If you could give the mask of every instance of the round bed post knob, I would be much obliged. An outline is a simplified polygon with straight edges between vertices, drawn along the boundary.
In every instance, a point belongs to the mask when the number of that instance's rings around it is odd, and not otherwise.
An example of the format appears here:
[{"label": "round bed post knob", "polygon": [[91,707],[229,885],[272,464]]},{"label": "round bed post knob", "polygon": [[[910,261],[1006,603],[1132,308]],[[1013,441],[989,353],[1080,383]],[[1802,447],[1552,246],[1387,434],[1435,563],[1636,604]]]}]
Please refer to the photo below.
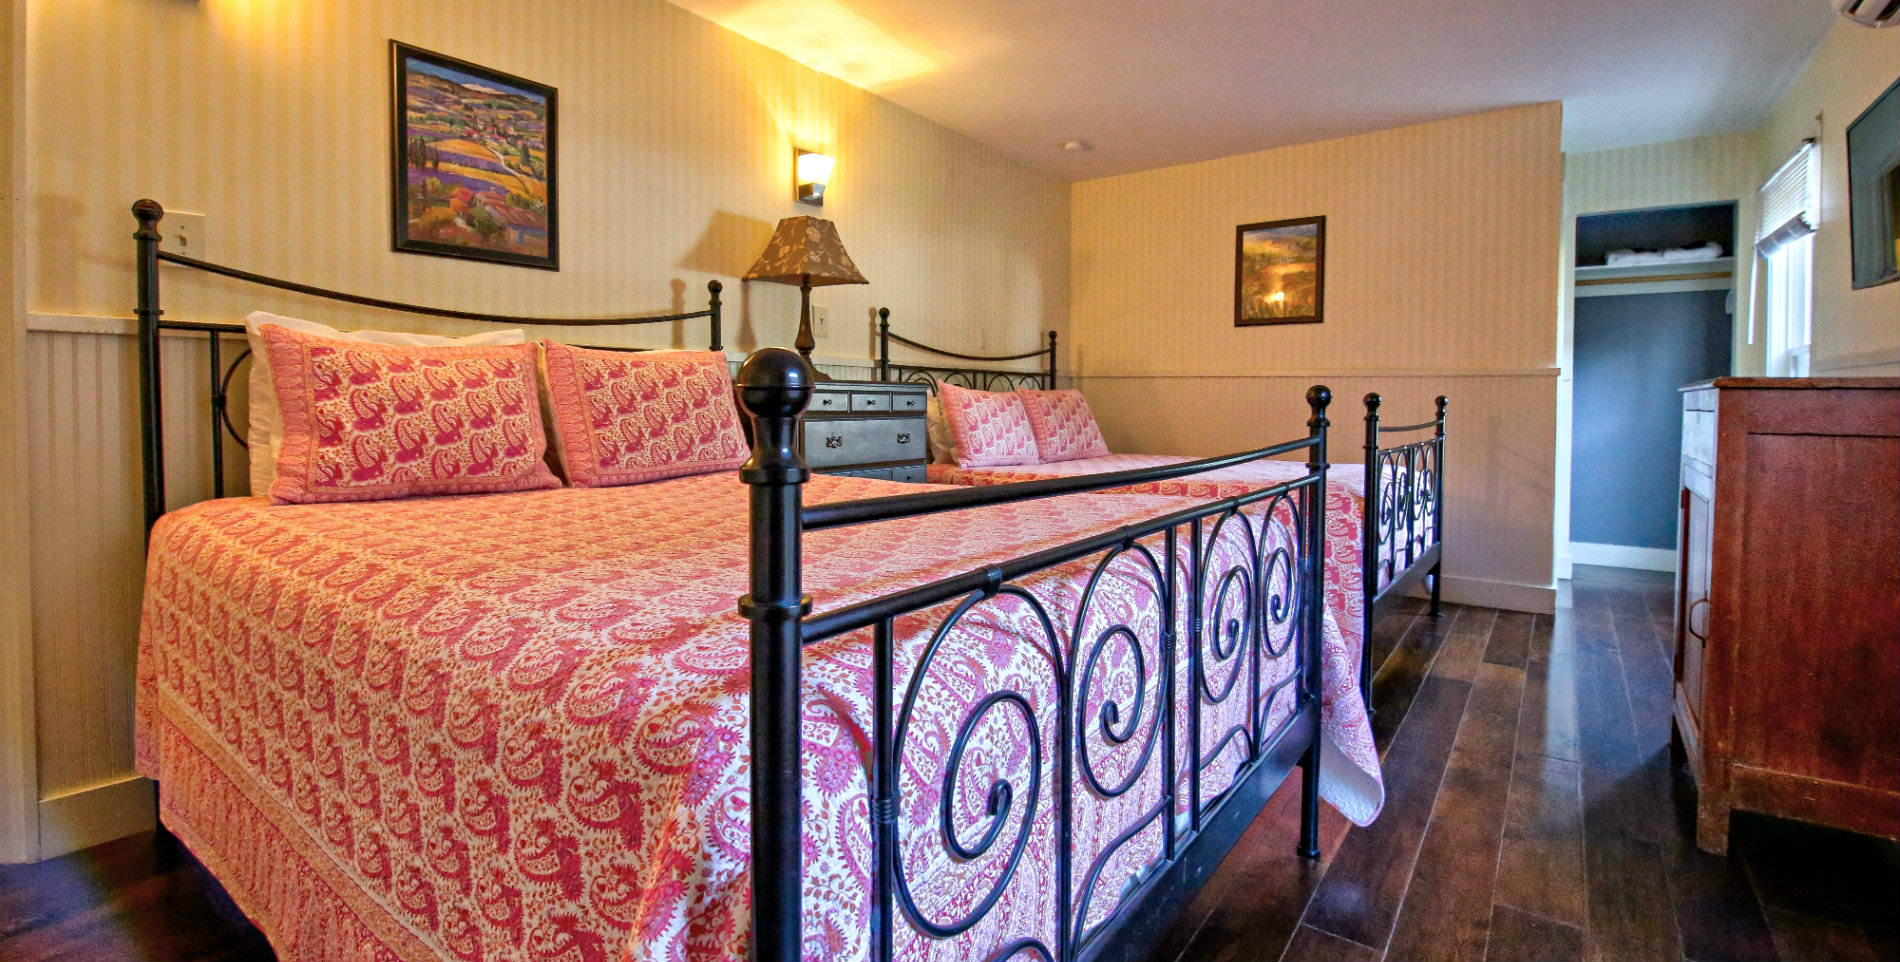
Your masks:
[{"label": "round bed post knob", "polygon": [[749,620],[750,700],[751,851],[754,864],[772,868],[751,873],[751,955],[759,960],[797,959],[802,952],[801,695],[803,617],[810,611],[810,599],[802,594],[802,487],[810,474],[796,445],[801,417],[813,395],[814,373],[797,354],[774,347],[754,352],[741,367],[738,378],[738,398],[754,426],[752,451],[739,476],[750,488],[750,541],[749,592],[740,602],[740,612]]},{"label": "round bed post knob", "polygon": [[748,484],[798,484],[808,479],[808,471],[796,444],[798,421],[812,399],[815,377],[801,356],[781,348],[765,348],[751,354],[741,367],[737,378],[739,402],[754,426],[751,456],[741,469],[741,478]]}]

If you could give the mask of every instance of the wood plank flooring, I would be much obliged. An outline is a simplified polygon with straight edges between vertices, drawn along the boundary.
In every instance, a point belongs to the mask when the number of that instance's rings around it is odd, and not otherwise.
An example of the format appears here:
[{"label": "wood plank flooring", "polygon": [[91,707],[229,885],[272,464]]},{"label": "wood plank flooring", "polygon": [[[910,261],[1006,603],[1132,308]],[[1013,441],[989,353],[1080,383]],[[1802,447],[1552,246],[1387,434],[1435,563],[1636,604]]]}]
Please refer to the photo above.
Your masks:
[{"label": "wood plank flooring", "polygon": [[[1385,757],[1388,804],[1374,825],[1357,829],[1324,808],[1319,862],[1296,858],[1298,778],[1290,779],[1195,899],[1152,962],[1247,960],[1758,960],[1900,960],[1900,859],[1891,845],[1861,837],[1738,813],[1729,857],[1707,856],[1694,848],[1689,789],[1669,760],[1670,596],[1667,576],[1580,567],[1554,618],[1452,606],[1436,621],[1411,602],[1375,625],[1375,738]],[[199,865],[173,843],[144,834],[35,866],[0,867],[0,960],[270,960],[270,948]]]},{"label": "wood plank flooring", "polygon": [[1387,617],[1375,628],[1375,737],[1384,755],[1387,807],[1371,827],[1322,831],[1322,860],[1303,869],[1292,864],[1297,811],[1277,798],[1185,913],[1180,932],[1152,962],[1216,959],[1495,960],[1863,960],[1900,958],[1900,857],[1890,842],[1738,813],[1729,857],[1706,855],[1693,847],[1693,788],[1670,761],[1671,583],[1667,575],[1580,566],[1552,618],[1453,606],[1435,622],[1414,605]]}]

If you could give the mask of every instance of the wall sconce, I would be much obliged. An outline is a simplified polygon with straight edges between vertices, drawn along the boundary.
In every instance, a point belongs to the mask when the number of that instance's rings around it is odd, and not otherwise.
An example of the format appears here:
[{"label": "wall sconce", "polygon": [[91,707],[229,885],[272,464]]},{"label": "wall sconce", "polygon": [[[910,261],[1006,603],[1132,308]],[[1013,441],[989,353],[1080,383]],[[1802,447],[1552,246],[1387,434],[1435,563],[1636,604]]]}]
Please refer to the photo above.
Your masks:
[{"label": "wall sconce", "polygon": [[824,193],[835,162],[833,157],[820,153],[795,149],[795,178],[798,202],[822,208],[824,201]]}]

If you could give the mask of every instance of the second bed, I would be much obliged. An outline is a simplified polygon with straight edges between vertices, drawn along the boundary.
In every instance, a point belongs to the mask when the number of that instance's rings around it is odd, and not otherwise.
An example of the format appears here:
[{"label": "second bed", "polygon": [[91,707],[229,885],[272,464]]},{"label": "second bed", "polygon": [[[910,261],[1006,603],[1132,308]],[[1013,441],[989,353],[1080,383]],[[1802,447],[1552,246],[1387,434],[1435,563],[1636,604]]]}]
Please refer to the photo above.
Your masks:
[{"label": "second bed", "polygon": [[[1422,586],[1429,589],[1431,616],[1441,612],[1444,451],[1448,397],[1437,396],[1432,418],[1413,424],[1385,425],[1381,416],[1382,396],[1373,392],[1365,396],[1363,463],[1333,465],[1328,471],[1326,586],[1328,607],[1336,613],[1347,644],[1360,666],[1360,686],[1370,711],[1374,668],[1370,641],[1373,619]],[[981,391],[1057,390],[1057,334],[1049,331],[1046,348],[1010,356],[966,354],[928,345],[891,332],[888,307],[879,310],[877,376],[881,381],[927,383],[935,396],[945,386]],[[1193,460],[1186,455],[1112,454],[1033,464],[967,466],[937,458],[934,451],[927,479],[936,484],[978,486],[1136,471]],[[1262,460],[1187,476],[1108,489],[1116,493],[1211,499],[1233,497],[1298,478],[1305,466],[1291,461]],[[1039,371],[895,362],[890,356],[893,342],[925,354],[988,365],[1037,359]]]}]

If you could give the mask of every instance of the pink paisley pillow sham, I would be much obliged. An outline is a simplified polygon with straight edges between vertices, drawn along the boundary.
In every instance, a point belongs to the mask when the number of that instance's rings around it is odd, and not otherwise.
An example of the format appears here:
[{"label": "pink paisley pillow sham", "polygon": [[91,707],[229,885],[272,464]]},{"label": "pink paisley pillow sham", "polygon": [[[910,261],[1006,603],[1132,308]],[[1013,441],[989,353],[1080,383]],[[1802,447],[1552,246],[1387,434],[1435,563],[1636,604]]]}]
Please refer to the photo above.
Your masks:
[{"label": "pink paisley pillow sham", "polygon": [[734,469],[744,462],[748,453],[737,412],[726,358],[720,352],[621,352],[582,349],[549,341],[542,344],[555,450],[570,484],[579,487],[613,486]]},{"label": "pink paisley pillow sham", "polygon": [[1016,393],[1022,398],[1041,461],[1045,463],[1109,456],[1110,452],[1086,400],[1079,390],[1035,390],[1019,389]]},{"label": "pink paisley pillow sham", "polygon": [[963,467],[1021,465],[1039,463],[1035,438],[1022,399],[1012,392],[983,392],[945,384],[940,386],[939,394],[953,438],[955,462]]},{"label": "pink paisley pillow sham", "polygon": [[538,409],[534,346],[527,344],[485,347],[424,347],[341,342],[268,324],[262,326],[282,418],[283,438],[269,495],[275,503],[310,503],[388,499],[425,495],[500,492],[559,487],[544,461],[546,443]]}]

